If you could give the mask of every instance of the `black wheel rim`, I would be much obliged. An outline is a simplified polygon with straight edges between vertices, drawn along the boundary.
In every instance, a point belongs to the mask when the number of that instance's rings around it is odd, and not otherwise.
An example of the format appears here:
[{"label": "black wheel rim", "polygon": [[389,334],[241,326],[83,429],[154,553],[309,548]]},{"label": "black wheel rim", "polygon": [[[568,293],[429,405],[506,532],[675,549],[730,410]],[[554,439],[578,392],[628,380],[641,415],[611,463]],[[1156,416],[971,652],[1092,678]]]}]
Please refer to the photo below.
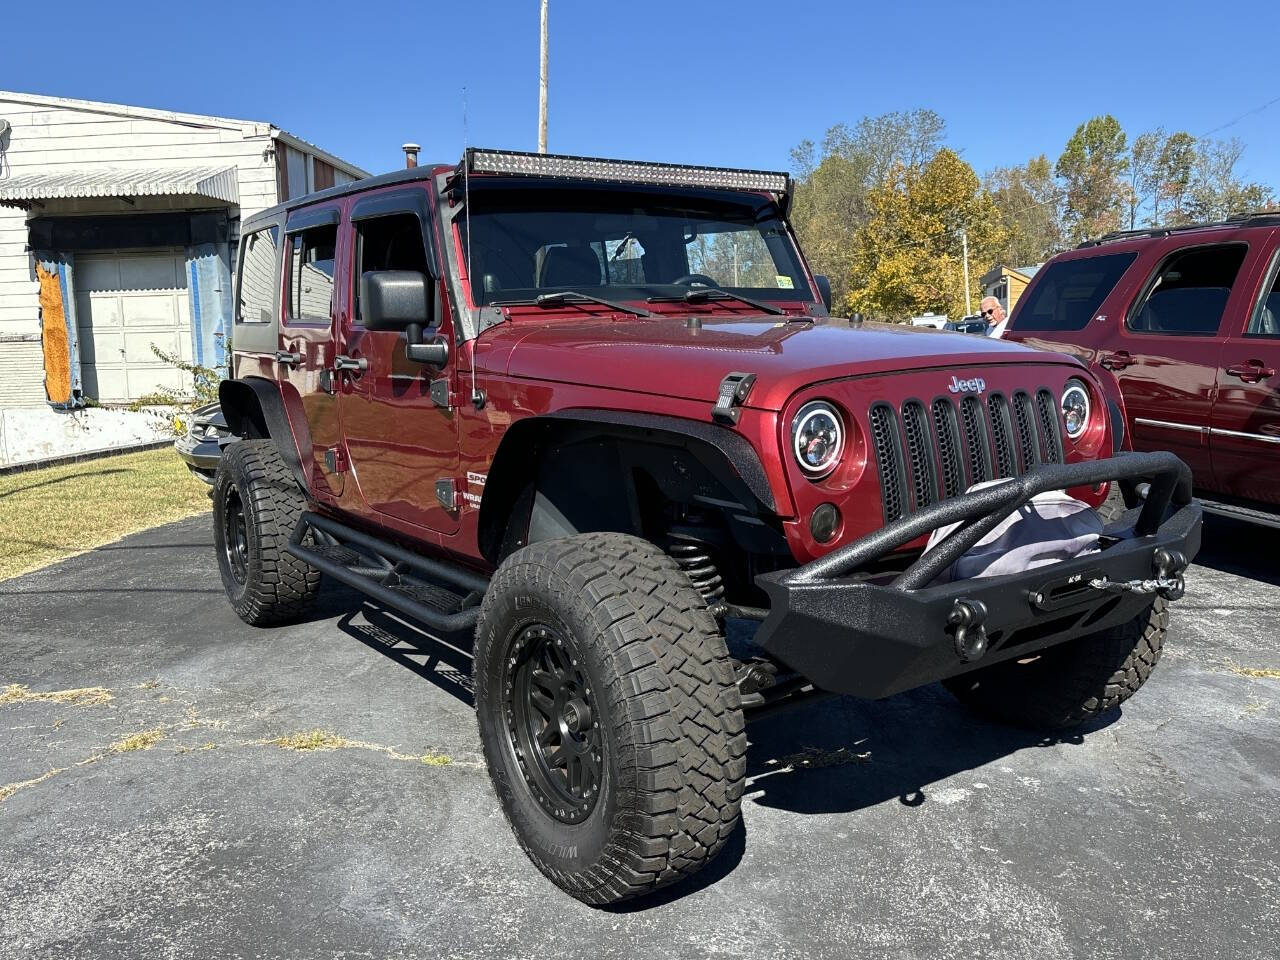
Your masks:
[{"label": "black wheel rim", "polygon": [[521,629],[513,641],[505,664],[504,693],[506,726],[510,745],[530,792],[548,814],[563,823],[580,823],[592,813],[599,795],[603,773],[603,750],[600,722],[593,691],[572,641],[544,624],[531,624]]},{"label": "black wheel rim", "polygon": [[226,567],[237,584],[243,585],[247,581],[248,563],[248,543],[247,528],[242,501],[238,492],[234,487],[228,487],[224,497],[223,510],[223,551]]}]

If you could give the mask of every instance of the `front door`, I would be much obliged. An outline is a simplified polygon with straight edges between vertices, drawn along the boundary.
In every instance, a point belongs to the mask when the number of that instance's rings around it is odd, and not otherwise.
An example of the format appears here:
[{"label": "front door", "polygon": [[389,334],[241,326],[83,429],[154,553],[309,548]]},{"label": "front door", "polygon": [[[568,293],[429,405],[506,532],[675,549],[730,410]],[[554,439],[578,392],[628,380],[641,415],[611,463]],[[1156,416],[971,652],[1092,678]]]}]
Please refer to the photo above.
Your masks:
[{"label": "front door", "polygon": [[[426,189],[416,186],[366,195],[352,205],[346,230],[351,250],[349,317],[344,318],[345,354],[365,367],[342,391],[340,405],[344,433],[353,475],[365,510],[438,533],[454,533],[459,527],[458,511],[437,496],[437,482],[456,482],[459,464],[457,416],[446,396],[443,406],[433,400],[431,390],[433,380],[450,387],[454,373],[452,361],[444,370],[410,361],[404,352],[408,340],[403,332],[366,330],[360,322],[359,277],[367,271],[406,270],[433,275],[427,259],[429,220]],[[449,343],[454,342],[446,311],[440,313],[446,318],[438,334]]]},{"label": "front door", "polygon": [[338,248],[339,206],[311,207],[292,212],[286,224],[287,239],[284,262],[285,286],[277,365],[282,380],[297,393],[310,431],[311,447],[310,470],[312,491],[321,498],[342,496],[346,471],[336,397],[345,373],[335,370],[335,281],[341,252]]},{"label": "front door", "polygon": [[1237,314],[1248,296],[1237,283],[1249,254],[1248,244],[1232,242],[1171,250],[1161,261],[1124,318],[1119,335],[1098,353],[1098,362],[1116,372],[1133,426],[1133,444],[1136,451],[1171,450],[1186,462],[1201,485],[1212,484],[1208,429],[1222,346],[1223,317]]},{"label": "front door", "polygon": [[[1280,248],[1273,254],[1250,310],[1242,312],[1229,327],[1218,372],[1218,392],[1212,415],[1210,443],[1216,487],[1222,493],[1280,507]],[[1271,239],[1280,237],[1278,230]]]}]

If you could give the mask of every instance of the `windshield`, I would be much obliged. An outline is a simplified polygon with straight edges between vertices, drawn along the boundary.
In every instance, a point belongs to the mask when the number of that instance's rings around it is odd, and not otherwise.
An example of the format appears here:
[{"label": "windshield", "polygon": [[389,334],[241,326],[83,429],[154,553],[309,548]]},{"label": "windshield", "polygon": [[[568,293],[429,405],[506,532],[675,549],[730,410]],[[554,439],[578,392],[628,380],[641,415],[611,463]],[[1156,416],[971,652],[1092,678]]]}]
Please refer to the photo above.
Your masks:
[{"label": "windshield", "polygon": [[[460,257],[468,257],[468,219],[473,302],[477,305],[535,300],[541,294],[570,290],[619,301],[676,298],[692,289],[717,287],[758,300],[812,301],[798,254],[774,206],[753,195],[677,197],[616,191],[514,190],[472,189],[469,217],[459,217]],[[731,306],[732,300],[714,300]]]}]

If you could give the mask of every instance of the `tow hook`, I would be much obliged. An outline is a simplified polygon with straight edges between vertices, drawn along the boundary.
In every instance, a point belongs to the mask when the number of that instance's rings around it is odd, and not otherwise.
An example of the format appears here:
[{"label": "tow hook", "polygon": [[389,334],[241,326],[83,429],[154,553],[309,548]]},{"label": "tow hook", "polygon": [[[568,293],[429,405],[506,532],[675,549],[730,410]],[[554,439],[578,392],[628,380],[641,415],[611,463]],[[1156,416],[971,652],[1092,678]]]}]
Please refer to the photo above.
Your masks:
[{"label": "tow hook", "polygon": [[987,608],[980,600],[956,599],[948,618],[948,624],[955,628],[954,640],[956,653],[962,663],[972,662],[981,658],[987,650],[988,640],[984,625],[987,614]]},{"label": "tow hook", "polygon": [[1186,557],[1178,551],[1159,548],[1153,554],[1154,577],[1149,579],[1122,581],[1111,581],[1104,576],[1090,581],[1089,586],[1096,590],[1120,593],[1157,594],[1169,601],[1176,601],[1185,594],[1185,579],[1183,574],[1188,564]]}]

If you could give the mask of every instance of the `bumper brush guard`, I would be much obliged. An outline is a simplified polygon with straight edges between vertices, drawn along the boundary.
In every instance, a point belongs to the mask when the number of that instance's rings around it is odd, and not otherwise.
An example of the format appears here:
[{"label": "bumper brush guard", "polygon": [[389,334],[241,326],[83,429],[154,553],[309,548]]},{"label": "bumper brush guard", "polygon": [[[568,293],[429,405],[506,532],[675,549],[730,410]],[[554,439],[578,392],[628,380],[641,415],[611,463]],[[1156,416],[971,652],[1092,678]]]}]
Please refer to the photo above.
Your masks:
[{"label": "bumper brush guard", "polygon": [[[1042,648],[1118,626],[1138,616],[1156,595],[1175,601],[1184,593],[1183,573],[1200,546],[1202,508],[1192,497],[1192,479],[1188,467],[1171,453],[1141,453],[1082,463],[1045,465],[999,484],[930,505],[799,568],[760,575],[757,580],[771,601],[755,643],[822,689],[875,699],[965,672],[980,660],[990,662],[1030,655]],[[1040,493],[1140,478],[1151,482],[1146,499],[1102,531],[1099,551],[1016,574],[938,584],[933,582],[1000,522]],[[892,580],[858,577],[858,572],[941,526],[962,524]]]}]

